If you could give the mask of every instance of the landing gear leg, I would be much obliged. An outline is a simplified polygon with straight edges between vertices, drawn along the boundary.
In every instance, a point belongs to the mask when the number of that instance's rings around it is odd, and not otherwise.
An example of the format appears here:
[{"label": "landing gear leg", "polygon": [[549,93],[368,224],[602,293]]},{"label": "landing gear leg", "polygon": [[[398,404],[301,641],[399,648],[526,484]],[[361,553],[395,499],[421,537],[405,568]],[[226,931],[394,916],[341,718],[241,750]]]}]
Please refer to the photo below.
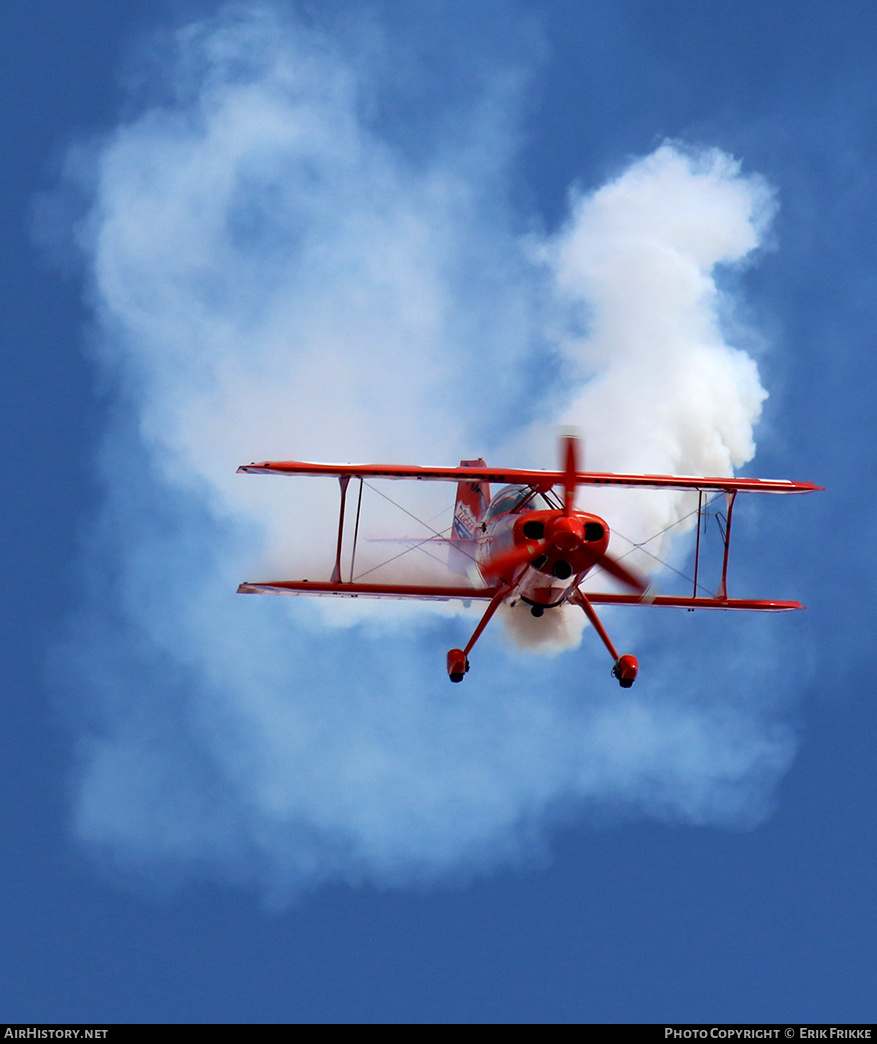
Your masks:
[{"label": "landing gear leg", "polygon": [[499,606],[512,589],[513,585],[503,584],[492,598],[482,618],[464,649],[451,649],[447,655],[447,669],[451,682],[459,683],[469,669],[468,654],[482,633]]},{"label": "landing gear leg", "polygon": [[580,606],[614,660],[612,676],[618,680],[621,687],[626,688],[631,687],[637,675],[638,669],[638,663],[635,657],[629,654],[620,657],[591,603],[583,592],[576,589],[569,600]]}]

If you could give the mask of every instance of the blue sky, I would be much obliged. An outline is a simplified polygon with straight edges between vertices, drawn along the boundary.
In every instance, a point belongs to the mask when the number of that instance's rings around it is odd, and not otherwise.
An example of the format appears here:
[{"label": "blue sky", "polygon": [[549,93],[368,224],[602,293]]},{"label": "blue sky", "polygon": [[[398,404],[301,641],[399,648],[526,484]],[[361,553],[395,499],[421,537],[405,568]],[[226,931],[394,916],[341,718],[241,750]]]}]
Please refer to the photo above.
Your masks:
[{"label": "blue sky", "polygon": [[[3,632],[4,1011],[19,1021],[571,1020],[576,1021],[865,1021],[874,1016],[874,822],[871,495],[874,280],[874,15],[870,5],[629,3],[289,5],[245,61],[216,26],[248,24],[249,4],[206,24],[218,6],[91,3],[85,10],[41,2],[3,13],[5,189],[3,437],[10,477],[3,545],[8,594]],[[599,300],[583,315],[560,309],[527,257],[560,245],[575,201],[620,178],[669,139],[685,156],[730,155],[741,164],[721,184],[770,187],[776,211],[747,262],[718,266],[723,336],[755,357],[767,398],[746,473],[817,480],[827,493],[747,505],[739,514],[731,593],[800,598],[808,612],[783,619],[657,613],[610,619],[642,661],[635,703],[623,704],[594,638],[552,660],[524,654],[489,633],[464,684],[449,693],[441,661],[469,624],[464,618],[357,617],[354,627],[272,599],[226,599],[261,546],[268,559],[287,548],[278,510],[309,513],[275,484],[224,485],[225,461],[300,454],[296,446],[261,447],[283,435],[330,459],[392,453],[438,464],[482,452],[543,452],[579,381],[561,323],[600,324]],[[288,111],[272,130],[267,54],[300,75],[302,166],[275,171]],[[326,374],[346,373],[340,421],[320,427],[300,401],[257,399],[281,359],[321,412]],[[228,127],[240,84],[267,85],[234,135],[216,132],[203,198],[178,188],[203,126]],[[445,403],[475,369],[486,372],[475,409]],[[278,329],[319,347],[288,358],[274,349]],[[252,657],[253,632],[289,647],[279,659]],[[234,236],[209,239],[221,193]],[[235,391],[257,395],[250,415],[236,413]],[[254,115],[266,121],[265,148],[249,139]],[[220,180],[231,163],[248,165],[231,189]],[[427,366],[406,370],[415,338]]]}]

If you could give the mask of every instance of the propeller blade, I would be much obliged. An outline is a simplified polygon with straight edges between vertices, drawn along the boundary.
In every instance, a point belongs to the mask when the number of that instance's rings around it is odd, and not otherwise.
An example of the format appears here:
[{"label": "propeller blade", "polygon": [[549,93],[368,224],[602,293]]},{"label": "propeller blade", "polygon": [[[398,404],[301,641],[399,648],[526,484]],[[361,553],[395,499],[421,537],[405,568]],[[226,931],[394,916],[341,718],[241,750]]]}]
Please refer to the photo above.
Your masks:
[{"label": "propeller blade", "polygon": [[564,513],[566,517],[571,517],[573,513],[573,507],[577,483],[578,461],[578,445],[580,440],[573,436],[566,436],[563,441],[565,445],[564,478]]},{"label": "propeller blade", "polygon": [[550,543],[547,539],[539,541],[530,541],[516,546],[489,559],[485,564],[482,571],[491,575],[506,579],[510,576],[522,565],[530,562],[546,551]]},{"label": "propeller blade", "polygon": [[623,583],[642,594],[647,590],[648,585],[639,577],[625,568],[621,563],[611,557],[607,554],[602,554],[595,564]]}]

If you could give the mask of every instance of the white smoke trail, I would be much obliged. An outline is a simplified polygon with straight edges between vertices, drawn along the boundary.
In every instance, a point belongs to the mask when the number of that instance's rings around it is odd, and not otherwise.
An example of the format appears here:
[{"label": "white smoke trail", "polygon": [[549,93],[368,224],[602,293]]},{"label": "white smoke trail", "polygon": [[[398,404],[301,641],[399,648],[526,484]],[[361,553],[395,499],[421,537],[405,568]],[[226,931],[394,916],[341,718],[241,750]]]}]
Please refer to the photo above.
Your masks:
[{"label": "white smoke trail", "polygon": [[[180,33],[167,81],[178,93],[119,127],[96,153],[94,202],[83,239],[100,328],[99,364],[118,404],[99,464],[107,498],[86,561],[90,594],[62,656],[64,673],[83,694],[76,826],[81,836],[130,867],[209,868],[283,894],[328,878],[401,883],[490,866],[528,850],[551,809],[569,801],[619,804],[692,822],[750,822],[762,814],[773,782],[789,761],[791,742],[769,707],[719,698],[617,696],[600,675],[589,698],[566,691],[570,665],[533,663],[482,638],[482,669],[454,688],[444,676],[443,653],[470,626],[417,607],[390,626],[390,606],[332,605],[333,618],[358,621],[346,632],[326,628],[322,607],[293,600],[234,596],[237,583],[263,574],[328,576],[333,548],[336,484],[235,476],[238,463],[267,458],[448,462],[486,451],[475,440],[507,421],[506,403],[538,346],[583,302],[590,308],[588,336],[560,346],[590,382],[568,410],[585,427],[591,466],[725,471],[751,454],[751,429],[763,396],[752,362],[722,343],[713,266],[741,259],[756,246],[767,207],[767,192],[721,153],[689,154],[667,145],[592,196],[576,200],[569,226],[529,261],[496,188],[510,156],[493,147],[412,163],[377,131],[350,58],[333,39],[262,8],[233,7]],[[460,138],[478,142],[484,122],[511,121],[504,84],[493,102],[460,114]],[[377,531],[404,534],[409,523],[373,500]],[[554,277],[559,289],[551,315],[538,306]],[[509,428],[497,464],[521,442]],[[552,465],[552,445],[532,464]],[[528,454],[544,448],[531,431]]]},{"label": "white smoke trail", "polygon": [[[565,346],[573,362],[594,376],[568,410],[568,416],[587,425],[589,466],[596,470],[682,474],[730,475],[754,456],[753,428],[766,395],[751,356],[727,343],[724,327],[732,302],[723,296],[715,282],[715,266],[742,263],[758,245],[774,210],[772,193],[759,177],[741,177],[739,163],[717,150],[688,154],[667,144],[591,196],[575,199],[570,225],[549,248],[560,289],[570,300],[589,307],[588,336]],[[626,498],[626,530],[637,542],[649,537],[691,510],[689,493],[661,497],[644,490]]]},{"label": "white smoke trail", "polygon": [[[725,329],[734,303],[717,288],[715,268],[743,263],[759,243],[774,210],[773,195],[761,178],[741,176],[739,163],[718,150],[693,151],[667,145],[630,166],[620,177],[589,195],[574,194],[568,226],[537,251],[553,272],[560,303],[582,315],[586,331],[563,344],[569,372],[590,377],[566,409],[565,418],[583,430],[589,470],[728,476],[754,456],[753,428],[766,397],[753,358],[727,342]],[[585,488],[579,491],[579,505],[605,515],[616,535],[610,548],[643,574],[654,573],[669,553],[671,538],[692,529],[696,494]],[[582,614],[572,606],[532,622],[524,608],[506,613],[507,626],[524,645],[553,653],[578,644],[584,625]],[[604,590],[612,581],[596,574],[585,586]],[[527,432],[524,443],[540,442],[538,433]],[[645,541],[649,554],[631,548]],[[542,431],[543,454],[551,452]]]}]

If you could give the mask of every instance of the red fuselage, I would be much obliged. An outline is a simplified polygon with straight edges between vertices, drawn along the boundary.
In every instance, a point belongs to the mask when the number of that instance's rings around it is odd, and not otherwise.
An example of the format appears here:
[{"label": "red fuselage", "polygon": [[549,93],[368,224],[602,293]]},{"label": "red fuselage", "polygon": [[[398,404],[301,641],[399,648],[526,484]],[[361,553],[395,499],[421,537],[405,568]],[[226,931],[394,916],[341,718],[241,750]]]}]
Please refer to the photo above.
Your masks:
[{"label": "red fuselage", "polygon": [[594,514],[578,511],[568,515],[561,509],[530,509],[528,498],[522,495],[516,505],[513,489],[505,489],[493,499],[478,537],[476,556],[479,569],[486,582],[493,585],[497,580],[518,581],[515,596],[532,605],[548,608],[561,604],[607,550],[610,532],[605,520]]}]

